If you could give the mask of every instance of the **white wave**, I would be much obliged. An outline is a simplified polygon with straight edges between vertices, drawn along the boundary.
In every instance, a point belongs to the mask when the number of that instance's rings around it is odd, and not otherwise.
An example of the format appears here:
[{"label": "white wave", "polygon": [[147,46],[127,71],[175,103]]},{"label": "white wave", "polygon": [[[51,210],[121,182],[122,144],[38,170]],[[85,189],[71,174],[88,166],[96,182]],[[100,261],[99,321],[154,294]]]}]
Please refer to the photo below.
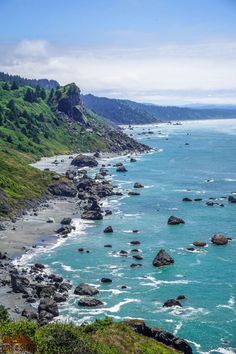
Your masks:
[{"label": "white wave", "polygon": [[72,268],[73,267],[63,264],[61,264],[61,266],[65,271],[70,272],[77,272],[77,270]]},{"label": "white wave", "polygon": [[178,331],[182,328],[183,324],[183,323],[181,320],[176,326],[176,327],[173,333],[175,335],[177,335]]},{"label": "white wave", "polygon": [[226,348],[218,347],[220,348],[213,349],[207,352],[201,352],[201,351],[198,353],[203,354],[215,353],[228,354],[235,354],[236,352],[234,348]]},{"label": "white wave", "polygon": [[124,299],[124,301],[122,301],[115,305],[109,308],[106,308],[105,310],[112,313],[119,312],[121,307],[129,303],[138,303],[142,301],[138,299],[132,299],[126,298],[128,299]]},{"label": "white wave", "polygon": [[148,276],[144,278],[140,277],[138,277],[138,279],[142,279],[144,281],[146,279],[152,282],[150,283],[146,283],[144,282],[139,285],[143,285],[154,286],[165,284],[169,285],[182,284],[188,284],[194,282],[186,279],[178,280],[169,280],[171,281],[155,279],[154,277]]},{"label": "white wave", "polygon": [[228,304],[220,304],[215,307],[219,308],[227,308],[233,310],[234,310],[235,300],[234,296],[231,296],[227,303]]}]

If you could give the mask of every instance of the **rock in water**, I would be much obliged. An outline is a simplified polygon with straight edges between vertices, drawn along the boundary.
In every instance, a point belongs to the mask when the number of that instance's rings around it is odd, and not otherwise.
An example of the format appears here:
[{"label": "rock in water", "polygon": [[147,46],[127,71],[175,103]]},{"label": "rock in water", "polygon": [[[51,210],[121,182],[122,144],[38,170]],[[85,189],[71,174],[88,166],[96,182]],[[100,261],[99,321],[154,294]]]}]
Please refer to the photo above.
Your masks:
[{"label": "rock in water", "polygon": [[103,216],[101,212],[96,210],[92,211],[94,210],[87,210],[89,211],[85,211],[81,214],[81,218],[83,219],[92,220],[99,220],[103,219]]},{"label": "rock in water", "polygon": [[170,216],[168,220],[168,224],[171,225],[185,224],[185,221],[182,219],[174,216]]},{"label": "rock in water", "polygon": [[156,256],[153,261],[153,266],[159,267],[162,266],[169,265],[174,263],[174,259],[169,255],[167,253],[164,249],[161,249]]},{"label": "rock in water", "polygon": [[104,283],[111,283],[112,281],[112,279],[108,278],[101,278],[101,282]]},{"label": "rock in water", "polygon": [[69,218],[64,218],[61,220],[61,224],[64,225],[70,225],[72,221],[72,219],[68,217]]},{"label": "rock in water", "polygon": [[197,241],[193,242],[193,245],[197,247],[204,247],[208,244],[206,242],[200,241]]},{"label": "rock in water", "polygon": [[234,196],[230,195],[228,198],[228,201],[231,203],[236,203],[236,198]]},{"label": "rock in water", "polygon": [[98,162],[96,160],[94,156],[88,156],[80,154],[74,158],[71,162],[71,166],[72,165],[76,166],[80,168],[85,167],[94,167],[98,166]]},{"label": "rock in water", "polygon": [[116,171],[119,172],[127,172],[127,170],[124,165],[117,167]]},{"label": "rock in water", "polygon": [[184,202],[192,202],[192,199],[187,197],[186,197],[181,200]]},{"label": "rock in water", "polygon": [[170,299],[166,301],[165,302],[163,305],[163,307],[168,307],[177,306],[182,307],[181,303],[177,300],[174,299]]},{"label": "rock in water", "polygon": [[90,307],[94,307],[103,305],[103,304],[100,300],[94,299],[82,299],[78,301],[78,305],[81,306]]},{"label": "rock in water", "polygon": [[211,242],[216,245],[224,245],[228,243],[228,237],[227,239],[224,235],[220,234],[216,234],[211,238]]},{"label": "rock in water", "polygon": [[136,188],[144,188],[144,187],[141,183],[137,182],[135,182],[133,187]]},{"label": "rock in water", "polygon": [[74,293],[74,294],[79,295],[93,296],[99,293],[99,290],[94,287],[89,285],[89,284],[82,283],[80,284],[75,288]]},{"label": "rock in water", "polygon": [[113,229],[112,226],[108,226],[104,229],[104,233],[113,233]]}]

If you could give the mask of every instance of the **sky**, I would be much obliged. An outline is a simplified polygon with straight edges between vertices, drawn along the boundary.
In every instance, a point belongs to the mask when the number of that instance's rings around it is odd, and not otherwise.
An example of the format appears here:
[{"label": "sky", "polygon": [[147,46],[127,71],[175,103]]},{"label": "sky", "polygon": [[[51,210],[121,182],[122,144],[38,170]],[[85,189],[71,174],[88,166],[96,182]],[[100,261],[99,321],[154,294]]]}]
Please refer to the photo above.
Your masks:
[{"label": "sky", "polygon": [[236,104],[236,0],[0,0],[0,71],[21,75],[30,78],[42,78],[55,79],[61,84],[75,82],[81,89],[83,93],[92,93],[99,96],[130,99],[138,101],[166,105],[182,105],[195,103],[220,104]]}]

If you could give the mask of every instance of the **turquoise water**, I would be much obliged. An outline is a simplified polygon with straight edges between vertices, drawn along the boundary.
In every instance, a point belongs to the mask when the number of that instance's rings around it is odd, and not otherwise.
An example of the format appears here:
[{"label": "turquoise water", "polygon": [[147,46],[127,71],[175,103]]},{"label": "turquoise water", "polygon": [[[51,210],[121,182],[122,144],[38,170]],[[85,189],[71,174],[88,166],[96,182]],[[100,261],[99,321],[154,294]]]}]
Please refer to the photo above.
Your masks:
[{"label": "turquoise water", "polygon": [[[155,134],[148,137],[136,134],[142,131],[143,126],[127,132],[133,134],[141,141],[162,150],[139,156],[137,163],[130,163],[128,157],[121,157],[113,161],[125,161],[128,172],[124,174],[116,173],[115,168],[108,168],[113,177],[113,184],[123,188],[131,189],[134,182],[141,182],[146,187],[140,190],[141,196],[111,198],[104,202],[113,210],[113,214],[96,223],[82,223],[78,217],[73,220],[78,229],[66,240],[46,252],[42,250],[27,262],[40,261],[49,266],[51,271],[62,275],[72,281],[74,285],[84,282],[98,286],[101,293],[96,296],[105,304],[95,309],[88,309],[77,307],[78,298],[71,293],[68,303],[62,306],[61,316],[79,323],[106,315],[118,320],[130,318],[142,318],[150,325],[158,325],[190,341],[195,352],[211,352],[230,353],[235,352],[236,344],[236,266],[236,204],[229,204],[224,198],[220,201],[225,207],[207,207],[205,201],[210,197],[224,197],[236,190],[236,119],[231,121],[197,122],[185,123],[181,126],[167,126],[151,127]],[[175,260],[175,265],[159,269],[152,266],[152,260],[160,248],[165,248]],[[227,246],[217,246],[211,244],[208,239],[218,231],[234,238]],[[139,247],[145,259],[136,262],[130,253],[128,257],[113,255],[111,251],[128,250]],[[163,303],[168,299],[177,297],[181,293],[188,298],[182,302],[183,308],[162,308]],[[191,243],[197,240],[207,241],[208,245],[202,253],[186,252],[185,247],[191,247]],[[170,215],[182,217],[186,223],[178,226],[167,226],[167,220]],[[182,197],[203,198],[203,202],[182,203]],[[103,229],[108,225],[113,225],[114,234],[104,234]],[[112,277],[112,284],[101,284],[99,280],[103,277]],[[130,263],[143,263],[142,268],[130,269]],[[91,252],[82,254],[76,250],[82,246]],[[128,243],[133,240],[138,240],[142,243],[138,246],[132,246]],[[132,228],[140,230],[138,234],[131,233]],[[112,250],[103,246],[108,243],[112,244]],[[127,285],[128,289],[121,289],[121,285]]]}]

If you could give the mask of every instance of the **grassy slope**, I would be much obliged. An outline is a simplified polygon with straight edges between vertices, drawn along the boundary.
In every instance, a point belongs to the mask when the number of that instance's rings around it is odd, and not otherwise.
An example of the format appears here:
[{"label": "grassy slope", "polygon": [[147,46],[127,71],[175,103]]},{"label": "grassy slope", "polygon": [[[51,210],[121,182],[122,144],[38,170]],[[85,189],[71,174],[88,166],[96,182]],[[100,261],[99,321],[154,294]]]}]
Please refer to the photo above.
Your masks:
[{"label": "grassy slope", "polygon": [[[4,90],[2,81],[0,84],[0,109],[4,118],[0,125],[0,212],[0,217],[5,214],[1,208],[1,198],[3,192],[9,205],[14,206],[20,206],[19,202],[40,196],[47,190],[47,186],[51,179],[51,174],[46,172],[39,171],[27,164],[38,159],[43,156],[50,156],[58,154],[65,154],[74,151],[93,151],[97,148],[106,149],[104,141],[94,132],[87,132],[83,127],[76,123],[71,121],[69,125],[67,121],[58,119],[45,99],[38,98],[36,102],[30,103],[24,100],[24,96],[28,87],[24,86],[20,87],[16,90]],[[13,100],[17,114],[11,119],[7,118],[10,111],[8,107],[10,100]],[[31,123],[30,127],[27,126],[29,119],[24,117],[26,114],[30,116]],[[45,119],[42,122],[37,118],[41,113]],[[36,140],[31,133],[35,130]]]},{"label": "grassy slope", "polygon": [[[139,334],[127,326],[123,323],[113,323],[109,317],[105,319],[97,321],[90,325],[86,325],[79,327],[72,324],[54,323],[38,328],[37,324],[31,321],[22,321],[5,323],[1,322],[0,333],[0,341],[11,343],[12,342],[25,342],[28,341],[31,345],[32,350],[26,352],[41,354],[52,354],[65,353],[101,354],[173,354],[179,352],[152,339]],[[26,341],[21,340],[26,338]]]}]

